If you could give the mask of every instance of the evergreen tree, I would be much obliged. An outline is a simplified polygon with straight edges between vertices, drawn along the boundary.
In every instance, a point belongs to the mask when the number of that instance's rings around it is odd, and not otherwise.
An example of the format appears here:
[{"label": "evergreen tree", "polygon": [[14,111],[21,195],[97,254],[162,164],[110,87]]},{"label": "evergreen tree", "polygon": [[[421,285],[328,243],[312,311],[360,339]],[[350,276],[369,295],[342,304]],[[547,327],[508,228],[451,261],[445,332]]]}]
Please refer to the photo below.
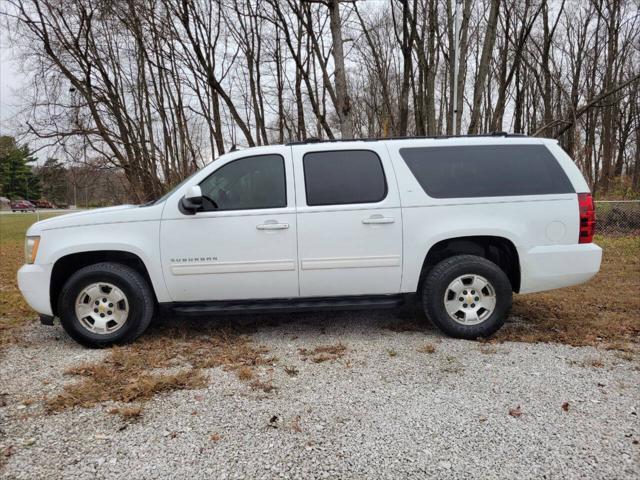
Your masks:
[{"label": "evergreen tree", "polygon": [[48,158],[43,165],[35,170],[41,185],[42,197],[54,203],[66,203],[66,197],[68,188],[67,183],[67,172],[63,164],[58,160],[54,158]]},{"label": "evergreen tree", "polygon": [[0,189],[1,195],[13,199],[39,199],[41,194],[41,188],[39,179],[32,170],[32,165],[37,159],[31,154],[27,145],[18,147],[13,137],[3,135],[0,139]]}]

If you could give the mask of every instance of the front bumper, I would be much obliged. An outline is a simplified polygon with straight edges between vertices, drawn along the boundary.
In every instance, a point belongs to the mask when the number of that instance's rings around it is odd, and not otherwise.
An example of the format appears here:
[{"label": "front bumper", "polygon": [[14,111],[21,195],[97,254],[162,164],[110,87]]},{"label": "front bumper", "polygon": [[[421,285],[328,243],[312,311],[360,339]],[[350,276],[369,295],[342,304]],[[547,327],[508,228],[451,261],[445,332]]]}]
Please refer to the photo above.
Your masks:
[{"label": "front bumper", "polygon": [[559,245],[534,247],[521,256],[521,284],[520,293],[530,293],[560,288],[579,284],[587,281],[597,274],[600,268],[602,256],[602,249],[594,243],[589,244]]},{"label": "front bumper", "polygon": [[31,308],[41,315],[49,316],[53,316],[50,299],[50,282],[52,265],[32,264],[25,264],[19,270],[17,275],[18,285],[23,296]]}]

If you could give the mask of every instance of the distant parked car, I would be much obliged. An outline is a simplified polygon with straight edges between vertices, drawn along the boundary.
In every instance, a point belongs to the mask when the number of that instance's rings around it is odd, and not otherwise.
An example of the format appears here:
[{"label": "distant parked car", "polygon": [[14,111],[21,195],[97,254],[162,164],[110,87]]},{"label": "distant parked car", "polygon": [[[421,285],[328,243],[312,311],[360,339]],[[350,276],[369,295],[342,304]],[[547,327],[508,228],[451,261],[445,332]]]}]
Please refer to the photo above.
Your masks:
[{"label": "distant parked car", "polygon": [[35,200],[32,202],[37,208],[44,209],[52,209],[56,207],[52,203],[47,200],[42,199],[40,200]]},{"label": "distant parked car", "polygon": [[10,204],[11,209],[13,212],[20,211],[31,211],[35,212],[36,208],[34,204],[28,201],[24,200],[18,200],[14,201],[11,201]]}]

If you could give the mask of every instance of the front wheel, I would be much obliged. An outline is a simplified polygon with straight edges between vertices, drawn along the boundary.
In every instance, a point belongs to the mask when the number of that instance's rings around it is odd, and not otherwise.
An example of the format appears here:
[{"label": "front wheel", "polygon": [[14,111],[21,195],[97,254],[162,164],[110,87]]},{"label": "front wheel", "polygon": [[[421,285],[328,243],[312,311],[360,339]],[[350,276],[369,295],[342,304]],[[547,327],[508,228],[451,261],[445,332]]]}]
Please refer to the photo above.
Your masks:
[{"label": "front wheel", "polygon": [[482,257],[470,255],[458,255],[444,260],[435,266],[428,274],[423,284],[421,294],[423,306],[426,314],[437,327],[447,334],[455,338],[472,339],[492,336],[503,324],[512,302],[512,288],[507,275],[494,263]]},{"label": "front wheel", "polygon": [[83,345],[94,348],[106,347],[115,344],[124,344],[132,342],[145,331],[154,315],[155,301],[150,287],[142,275],[132,268],[118,263],[105,262],[83,267],[68,279],[60,294],[58,302],[58,311],[62,326],[72,338]]}]

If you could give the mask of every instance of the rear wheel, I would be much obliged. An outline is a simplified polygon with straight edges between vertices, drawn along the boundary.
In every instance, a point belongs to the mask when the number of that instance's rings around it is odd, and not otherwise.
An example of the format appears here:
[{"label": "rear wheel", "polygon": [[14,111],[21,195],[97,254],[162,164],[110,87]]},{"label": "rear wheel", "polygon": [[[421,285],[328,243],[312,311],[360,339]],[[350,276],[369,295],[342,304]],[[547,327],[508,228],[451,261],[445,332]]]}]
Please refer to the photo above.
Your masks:
[{"label": "rear wheel", "polygon": [[152,291],[146,280],[135,270],[123,264],[105,262],[88,266],[79,270],[68,279],[59,295],[58,310],[63,328],[73,339],[86,346],[97,348],[132,342],[146,330],[154,314],[155,303]]},{"label": "rear wheel", "polygon": [[457,338],[472,339],[489,336],[496,332],[503,324],[512,302],[512,288],[507,275],[494,263],[482,257],[470,255],[459,255],[443,260],[430,271],[423,283],[421,295],[424,311],[434,324],[447,334]]}]

